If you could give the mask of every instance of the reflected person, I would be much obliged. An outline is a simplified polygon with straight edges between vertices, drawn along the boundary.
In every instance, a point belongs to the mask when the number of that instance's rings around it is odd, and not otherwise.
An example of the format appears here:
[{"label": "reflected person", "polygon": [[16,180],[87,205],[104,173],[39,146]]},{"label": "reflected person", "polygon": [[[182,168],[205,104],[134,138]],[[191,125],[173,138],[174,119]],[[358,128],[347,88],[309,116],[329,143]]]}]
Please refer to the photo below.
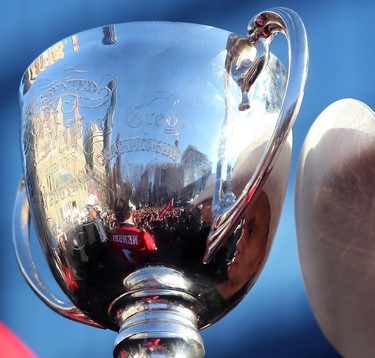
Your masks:
[{"label": "reflected person", "polygon": [[109,237],[109,242],[114,251],[124,258],[126,263],[132,266],[142,265],[148,261],[151,261],[156,255],[157,248],[153,237],[149,232],[141,230],[134,224],[133,217],[134,206],[124,203],[121,207],[117,209],[115,213],[118,223],[118,227],[113,230],[112,231]]},{"label": "reflected person", "polygon": [[[264,183],[263,187],[250,202],[239,222],[236,230],[216,254],[212,261],[220,261],[225,257],[227,264],[225,271],[215,271],[218,292],[224,300],[235,299],[244,294],[251,288],[260,274],[268,257],[271,248],[278,224],[285,195],[287,181],[289,177],[290,168],[292,133],[283,145],[276,161]],[[242,193],[251,178],[263,156],[269,139],[273,131],[275,123],[274,118],[270,117],[265,119],[251,134],[252,138],[251,143],[241,151],[236,162],[228,176],[227,188],[238,198]],[[212,200],[216,175],[212,174],[207,181],[204,190],[193,200],[192,204],[200,207],[202,224],[209,228],[212,220]]]},{"label": "reflected person", "polygon": [[[261,273],[269,254],[277,228],[285,195],[286,187],[289,176],[291,153],[291,134],[283,146],[275,164],[266,180],[262,189],[252,200],[246,209],[239,226],[242,230],[238,240],[235,234],[227,241],[227,251],[229,252],[226,278],[217,284],[217,289],[225,300],[235,298],[239,294],[244,294],[251,288]],[[233,168],[230,180],[230,189],[238,198],[249,181],[264,153],[268,139],[266,130],[265,135],[243,150]]]},{"label": "reflected person", "polygon": [[[253,203],[246,210],[244,218],[239,226],[240,234],[237,232],[228,240],[235,241],[230,245],[235,248],[230,256],[226,272],[224,274],[224,280],[217,285],[217,289],[224,300],[228,299],[241,289],[258,270],[260,268],[266,254],[266,244],[269,232],[270,216],[270,207],[267,195],[262,191]],[[195,197],[192,204],[200,208],[201,212],[201,222],[204,227],[210,228],[212,217],[212,201],[216,174],[211,174],[208,178],[205,186],[202,192]],[[236,187],[236,182],[234,188],[239,195],[242,190]],[[240,184],[245,186],[244,182]]]},{"label": "reflected person", "polygon": [[200,210],[200,217],[201,223],[203,227],[210,226],[212,219],[212,200],[216,177],[216,173],[212,173],[214,174],[210,174],[206,180],[204,188],[192,201],[191,203],[194,207],[198,207]]},{"label": "reflected person", "polygon": [[227,269],[227,276],[225,281],[217,285],[217,289],[225,300],[230,298],[244,287],[247,283],[258,271],[261,267],[267,252],[267,242],[269,233],[270,221],[270,204],[267,196],[263,190],[246,211],[245,216],[241,225],[242,233],[235,245],[235,251],[233,257],[228,264]]}]

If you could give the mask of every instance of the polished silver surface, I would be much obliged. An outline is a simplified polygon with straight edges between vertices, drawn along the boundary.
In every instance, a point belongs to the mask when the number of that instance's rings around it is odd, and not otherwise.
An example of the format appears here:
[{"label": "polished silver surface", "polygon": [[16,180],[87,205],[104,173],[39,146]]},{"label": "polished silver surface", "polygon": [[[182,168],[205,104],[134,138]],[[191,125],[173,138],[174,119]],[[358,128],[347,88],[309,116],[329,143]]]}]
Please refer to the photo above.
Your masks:
[{"label": "polished silver surface", "polygon": [[[291,129],[301,104],[307,72],[308,53],[305,29],[298,15],[290,9],[276,8],[258,15],[250,22],[247,39],[209,26],[176,23],[150,22],[119,24],[86,31],[62,40],[41,54],[29,67],[23,76],[20,91],[22,157],[24,178],[20,185],[14,213],[14,239],[17,257],[22,272],[33,289],[47,305],[63,316],[98,327],[119,331],[114,348],[114,356],[204,356],[204,345],[198,331],[217,321],[235,307],[254,284],[266,262],[278,224],[288,180],[292,142]],[[39,275],[30,250],[29,231],[30,212],[36,232],[52,273],[71,303],[61,302],[44,284]],[[288,38],[289,58],[288,71],[269,50],[272,39],[280,31]]]}]

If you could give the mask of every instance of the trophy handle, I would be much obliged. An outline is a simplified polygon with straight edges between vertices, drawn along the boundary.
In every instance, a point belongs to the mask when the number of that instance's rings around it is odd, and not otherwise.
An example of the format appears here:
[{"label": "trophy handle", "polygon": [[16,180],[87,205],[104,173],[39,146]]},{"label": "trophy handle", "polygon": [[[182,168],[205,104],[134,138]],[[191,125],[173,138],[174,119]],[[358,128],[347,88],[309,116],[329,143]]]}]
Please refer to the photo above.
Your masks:
[{"label": "trophy handle", "polygon": [[67,318],[83,323],[100,328],[105,328],[93,321],[86,315],[71,303],[62,301],[52,293],[50,289],[44,284],[38,272],[32,256],[30,244],[30,216],[29,205],[27,197],[24,178],[23,177],[18,187],[13,215],[13,241],[15,249],[17,261],[21,271],[27,282],[40,299],[48,306],[56,312]]},{"label": "trophy handle", "polygon": [[[213,198],[213,218],[209,235],[207,241],[207,246],[203,261],[207,263],[211,260],[219,248],[223,245],[225,240],[244,212],[250,202],[261,190],[275,164],[278,155],[296,119],[302,101],[307,74],[308,62],[308,45],[306,31],[303,23],[299,16],[291,9],[281,7],[271,9],[257,15],[249,22],[247,42],[260,48],[258,41],[265,40],[267,47],[273,37],[280,32],[285,35],[288,45],[288,66],[287,85],[285,94],[276,125],[258,166],[241,194],[236,198],[230,193],[221,198],[221,182],[223,167],[223,159],[219,157],[217,169],[217,178]],[[242,85],[241,91],[247,90],[255,80],[253,74],[257,72],[256,66],[264,65],[264,61],[256,61],[248,73],[252,75],[245,74],[245,79],[240,76],[239,80],[247,82],[247,87]],[[247,110],[249,106],[240,106],[240,110]],[[228,56],[232,56],[236,49],[228,52]]]}]

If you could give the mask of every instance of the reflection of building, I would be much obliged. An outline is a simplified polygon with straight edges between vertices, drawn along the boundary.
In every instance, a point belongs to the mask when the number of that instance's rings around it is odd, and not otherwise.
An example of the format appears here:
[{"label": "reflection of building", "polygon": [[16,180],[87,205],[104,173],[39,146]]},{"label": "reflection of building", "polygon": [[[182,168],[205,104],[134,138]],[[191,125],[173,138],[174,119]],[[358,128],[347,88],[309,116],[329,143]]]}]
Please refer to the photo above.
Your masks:
[{"label": "reflection of building", "polygon": [[194,183],[197,179],[205,176],[211,173],[212,162],[208,160],[207,156],[201,152],[199,152],[193,145],[189,145],[183,153],[181,160],[181,165],[183,169],[183,180],[184,186]]},{"label": "reflection of building", "polygon": [[141,165],[135,167],[132,174],[135,193],[135,198],[132,198],[137,205],[163,205],[173,198],[175,203],[188,201],[195,196],[196,192],[201,190],[212,169],[212,162],[208,159],[206,155],[199,151],[193,146],[189,145],[183,153],[179,164],[150,164],[145,167]]},{"label": "reflection of building", "polygon": [[[31,85],[39,74],[48,68],[48,67],[64,57],[64,42],[60,41],[45,51],[29,66],[25,75],[27,80],[26,82]],[[25,88],[25,93],[28,89],[30,88]]]},{"label": "reflection of building", "polygon": [[[93,168],[90,163],[83,154],[83,140],[81,119],[77,108],[70,120],[68,126],[64,125],[63,113],[60,104],[58,110],[53,114],[49,114],[42,112],[39,120],[44,124],[43,132],[39,132],[36,138],[33,150],[35,157],[37,180],[35,184],[40,191],[40,196],[43,202],[43,207],[47,218],[53,218],[54,224],[61,228],[68,222],[73,223],[74,219],[78,216],[80,211],[87,203],[88,194],[93,184],[92,180],[94,169],[95,171],[95,178],[105,178],[104,171],[99,174],[99,168]],[[102,148],[94,147],[94,150],[102,150]],[[91,156],[95,155],[93,150],[91,154]]]},{"label": "reflection of building", "polygon": [[[87,111],[93,110],[80,105],[82,94],[78,95],[70,93],[65,97],[49,90],[35,102],[31,103],[25,125],[24,146],[27,169],[27,182],[30,198],[41,211],[40,220],[36,225],[48,226],[54,234],[61,229],[65,231],[74,226],[75,220],[81,221],[82,211],[87,204],[107,204],[110,197],[105,166],[96,160],[103,152],[106,146],[111,142],[111,134],[113,123],[113,110],[110,109],[115,100],[115,84],[108,83],[108,88],[114,91],[108,91],[107,97],[111,99],[101,103],[103,115],[96,113],[98,119],[93,119],[89,122],[83,120]],[[91,94],[82,87],[82,91],[88,96]],[[105,102],[110,105],[104,106]]]}]

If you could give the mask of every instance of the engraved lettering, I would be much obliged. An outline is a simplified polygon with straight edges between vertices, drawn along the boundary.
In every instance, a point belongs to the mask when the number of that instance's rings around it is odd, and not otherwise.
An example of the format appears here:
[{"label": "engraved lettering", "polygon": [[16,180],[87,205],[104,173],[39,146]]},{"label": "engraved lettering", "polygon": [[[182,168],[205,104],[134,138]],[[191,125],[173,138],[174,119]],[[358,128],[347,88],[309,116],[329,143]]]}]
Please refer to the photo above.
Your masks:
[{"label": "engraved lettering", "polygon": [[[52,163],[51,166],[44,171],[38,174],[45,178],[48,178],[48,190],[43,185],[43,191],[41,187],[41,191],[46,202],[46,206],[51,206],[69,197],[75,193],[83,187],[85,187],[90,179],[95,177],[96,173],[87,163],[84,168],[83,168],[71,176],[58,175],[59,171],[59,165],[56,163]],[[62,158],[61,167],[62,169],[64,167],[65,161],[69,159],[69,157],[64,157],[66,158]]]},{"label": "engraved lettering", "polygon": [[179,148],[168,143],[163,141],[150,138],[127,138],[129,139],[118,140],[115,144],[103,149],[102,153],[101,153],[96,156],[96,160],[103,165],[116,157],[125,153],[144,152],[153,152],[161,155],[170,159],[175,164],[181,155]]},{"label": "engraved lettering", "polygon": [[[109,103],[115,94],[116,84],[116,78],[111,75],[105,75],[101,81],[106,83],[100,88],[96,82],[92,80],[83,78],[70,78],[49,86],[46,91],[33,100],[26,111],[26,119],[25,130],[28,134],[32,133],[34,137],[42,138],[52,131],[51,124],[63,124],[63,116],[57,117],[60,114],[69,114],[74,112],[78,109],[96,109]],[[81,120],[85,117],[76,112],[73,119],[65,119],[68,128],[72,125],[72,121],[77,120]],[[112,116],[106,116],[107,126],[113,127]],[[30,141],[27,137],[25,143],[25,152]]]},{"label": "engraved lettering", "polygon": [[[180,100],[170,93],[161,91],[153,92],[153,97],[145,101],[145,104],[133,105],[130,106],[126,109],[124,118],[125,124],[131,128],[137,128],[142,126],[149,127],[153,126],[158,127],[163,127],[162,129],[165,134],[177,137],[180,135],[180,131],[184,128],[184,124],[179,117],[176,110]],[[164,112],[166,108],[168,112]]]},{"label": "engraved lettering", "polygon": [[66,180],[66,181],[56,188],[46,193],[47,198],[49,198],[48,202],[50,206],[56,204],[60,201],[65,199],[75,193],[80,187],[84,186],[91,177],[88,174],[85,169],[81,169],[74,175]]},{"label": "engraved lettering", "polygon": [[104,149],[102,154],[97,158],[102,161],[107,162],[111,160],[117,156],[125,153],[140,152],[153,152],[164,156],[176,163],[181,154],[180,150],[176,147],[163,141],[150,138],[130,138],[128,139],[118,140],[116,143],[116,148],[113,144],[109,147]]}]

